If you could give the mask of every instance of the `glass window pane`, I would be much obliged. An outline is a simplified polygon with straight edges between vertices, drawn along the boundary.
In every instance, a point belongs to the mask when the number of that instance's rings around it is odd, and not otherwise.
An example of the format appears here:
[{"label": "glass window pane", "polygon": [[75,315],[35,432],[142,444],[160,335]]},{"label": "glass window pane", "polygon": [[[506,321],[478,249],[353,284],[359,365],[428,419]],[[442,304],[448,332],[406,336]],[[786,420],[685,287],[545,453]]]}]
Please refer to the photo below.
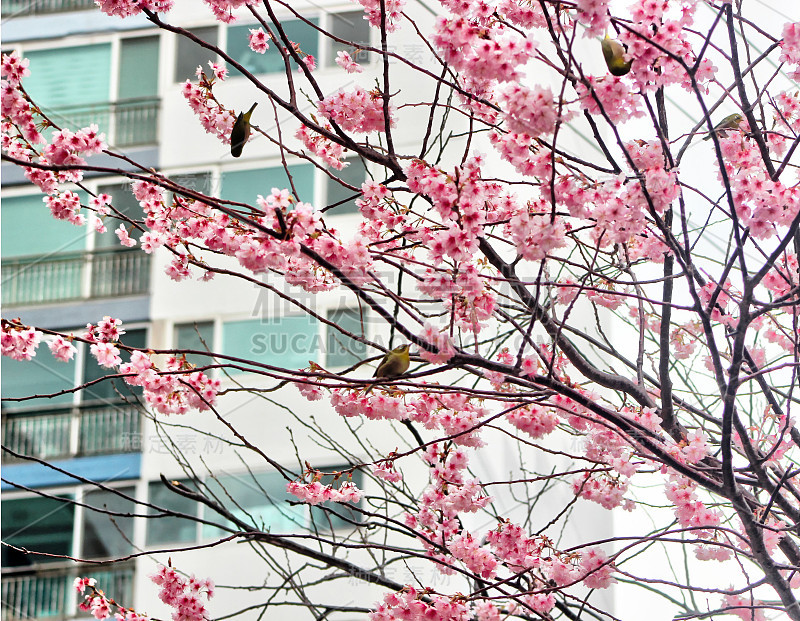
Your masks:
[{"label": "glass window pane", "polygon": [[334,66],[338,51],[347,51],[355,61],[363,64],[369,62],[369,53],[360,48],[370,45],[370,27],[368,21],[364,19],[364,11],[357,11],[353,12],[330,14],[330,33],[336,37],[354,43],[354,46],[327,39],[330,45],[327,65]]},{"label": "glass window pane", "polygon": [[[258,195],[270,195],[272,188],[282,189],[291,187],[285,170],[281,167],[225,172],[222,177],[221,197],[225,199],[254,205]],[[299,194],[300,201],[313,202],[313,189],[314,167],[309,164],[290,166],[293,183]]]},{"label": "glass window pane", "polygon": [[[337,367],[349,367],[366,357],[366,345],[340,332],[331,326],[327,326],[326,366],[330,368]],[[327,319],[343,329],[353,334],[364,336],[364,327],[359,309],[350,308],[327,311]]]},{"label": "glass window pane", "polygon": [[[196,522],[188,519],[171,516],[147,519],[147,531],[146,542],[148,546],[152,546],[176,543],[190,543],[196,541]],[[179,495],[169,489],[159,480],[148,485],[149,502],[161,508],[193,516],[197,514],[197,503],[190,499]],[[180,480],[182,484],[192,489],[197,489],[190,480]],[[148,507],[148,513],[152,515],[158,514],[156,510]]]},{"label": "glass window pane", "polygon": [[[182,82],[188,79],[195,80],[195,72],[198,66],[202,66],[208,76],[209,71],[208,61],[217,61],[217,54],[199,45],[186,37],[178,36],[174,78],[174,82]],[[192,29],[193,34],[210,44],[216,46],[218,39],[218,30],[216,26]]]},{"label": "glass window pane", "polygon": [[119,99],[155,97],[158,93],[158,79],[159,37],[155,36],[123,39],[121,43],[119,85]]},{"label": "glass window pane", "polygon": [[[9,500],[3,500],[0,519],[2,523],[2,538],[4,542],[33,551],[59,555],[73,555],[72,539],[74,512],[74,505],[55,498],[34,497]],[[0,546],[2,553],[2,567],[18,567],[41,563],[64,562],[59,558],[25,554],[7,546]]]},{"label": "glass window pane", "polygon": [[[206,482],[210,492],[238,518],[259,529],[278,533],[297,532],[307,525],[307,508],[302,505],[291,505],[286,502],[298,500],[286,491],[287,480],[277,472],[272,472],[252,474],[247,472],[240,475],[219,476],[215,479],[210,479]],[[203,536],[209,538],[221,536],[225,531],[204,525]],[[204,518],[210,520],[220,520],[219,516],[206,506],[204,510]]]},{"label": "glass window pane", "polygon": [[[212,349],[213,345],[213,334],[214,324],[210,321],[205,322],[196,322],[184,324],[179,324],[175,326],[175,347],[178,349],[187,349],[203,351],[208,351]],[[192,354],[187,354],[186,358],[188,362],[197,366],[206,365],[212,363],[213,359],[207,356]]]},{"label": "glass window pane", "polygon": [[157,98],[158,90],[159,36],[122,39],[121,43],[118,100],[114,106],[116,126],[113,142],[118,146],[153,144],[157,142],[159,102]]},{"label": "glass window pane", "polygon": [[[43,199],[43,195],[39,194],[17,197],[3,197],[1,211],[2,215],[1,240],[3,258],[23,256],[40,255],[81,251],[86,248],[87,227],[77,227],[67,222],[54,219]],[[34,230],[36,234],[24,234]],[[85,203],[85,196],[81,196],[81,200]]]},{"label": "glass window pane", "polygon": [[[87,506],[83,513],[82,536],[82,557],[87,558],[114,558],[130,554],[133,549],[132,543],[134,523],[134,517],[115,515],[108,515],[102,510],[131,514],[135,512],[136,503],[121,497],[112,492],[98,489],[91,489],[84,495],[84,502]],[[119,489],[119,491],[129,496],[133,496],[135,492],[133,486]],[[101,511],[94,511],[89,507],[95,507]]]},{"label": "glass window pane", "polygon": [[[330,502],[326,502],[311,507],[312,529],[327,531],[334,529],[353,528],[353,522],[360,522],[360,514],[346,504]],[[337,489],[343,482],[351,481],[361,490],[363,483],[363,476],[361,470],[354,471],[351,477],[343,476],[336,481],[334,475],[325,475],[319,480],[324,484],[331,485]],[[349,469],[349,465],[337,465],[321,468],[326,472],[334,472]],[[324,507],[331,510],[326,512]]]},{"label": "glass window pane", "polygon": [[[249,46],[249,30],[259,28],[258,24],[228,26],[228,53],[247,70],[254,74],[281,72],[285,71],[285,64],[283,58],[274,43],[270,42],[269,49],[263,54],[255,53]],[[301,20],[283,20],[281,24],[288,39],[299,45],[303,58],[306,53],[318,59],[318,31]],[[318,25],[318,20],[313,18],[308,21]],[[293,62],[289,65],[294,71],[297,65]],[[239,72],[232,68],[233,72]]]},{"label": "glass window pane", "polygon": [[[47,108],[61,108],[100,102],[109,102],[110,96],[111,44],[76,46],[26,52],[25,56],[30,60],[31,75],[26,78],[24,85],[26,90],[36,102]],[[87,80],[85,76],[91,76],[92,80]]]},{"label": "glass window pane", "polygon": [[[135,221],[141,221],[144,216],[143,209],[132,192],[130,183],[99,186],[97,192],[109,194],[112,198],[111,204],[114,210]],[[95,247],[99,249],[103,248],[113,248],[124,251],[114,230],[123,222],[115,217],[113,209],[111,215],[105,219],[107,233],[95,235]],[[139,239],[143,233],[139,230],[134,228],[129,223],[124,223],[132,239]]]},{"label": "glass window pane", "polygon": [[[53,357],[46,345],[40,344],[35,357],[29,361],[18,361],[4,356],[0,362],[2,392],[4,398],[51,394],[75,387],[75,358],[68,362],[60,362]],[[3,401],[3,410],[38,407],[47,408],[73,403],[73,393],[67,393],[48,399],[39,399],[20,402]]]},{"label": "glass window pane", "polygon": [[264,364],[278,365],[288,368],[304,368],[317,359],[320,346],[318,331],[318,322],[308,315],[284,317],[272,320],[255,319],[223,323],[223,338],[222,349],[225,354]]},{"label": "glass window pane", "polygon": [[[99,382],[88,387],[81,392],[81,401],[85,403],[119,401],[120,397],[118,393],[124,396],[131,396],[135,394],[140,394],[141,388],[130,386],[120,379],[113,379]],[[84,356],[83,383],[104,377],[109,374],[113,373],[113,370],[101,367],[87,349]],[[146,346],[146,329],[134,329],[126,332],[121,338],[121,342],[131,347],[142,348]],[[121,350],[120,355],[124,362],[129,362],[131,356],[125,351]]]},{"label": "glass window pane", "polygon": [[[212,178],[210,172],[200,172],[198,173],[188,173],[173,175],[169,178],[174,182],[190,190],[196,191],[206,195],[212,195]],[[174,200],[171,192],[168,201],[170,203]]]},{"label": "glass window pane", "polygon": [[[56,124],[75,130],[93,123],[97,124],[102,132],[108,133],[109,119],[111,48],[111,44],[103,44],[67,47],[55,49],[30,51],[26,55],[30,62],[31,75],[25,79],[25,88],[35,102],[41,105]],[[92,76],[89,81],[85,76]]]},{"label": "glass window pane", "polygon": [[[355,201],[361,194],[343,185],[338,181],[326,175],[326,206],[337,205],[326,211],[334,216],[346,213],[354,213],[358,211]],[[343,182],[359,189],[367,178],[367,172],[364,163],[360,158],[351,158],[346,161],[350,164],[339,171],[331,170],[332,174]]]}]

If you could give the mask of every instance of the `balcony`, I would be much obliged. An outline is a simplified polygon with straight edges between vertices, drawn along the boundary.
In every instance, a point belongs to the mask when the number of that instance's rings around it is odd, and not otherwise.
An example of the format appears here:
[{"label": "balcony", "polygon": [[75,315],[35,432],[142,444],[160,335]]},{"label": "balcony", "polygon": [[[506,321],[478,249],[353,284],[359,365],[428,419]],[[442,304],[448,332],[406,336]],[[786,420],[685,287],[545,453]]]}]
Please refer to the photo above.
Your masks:
[{"label": "balcony", "polygon": [[112,249],[88,252],[4,259],[2,266],[2,305],[17,306],[147,294],[149,287],[149,268],[150,256],[140,251]]},{"label": "balcony", "polygon": [[2,570],[2,612],[0,619],[6,621],[41,619],[56,620],[80,617],[86,618],[86,613],[79,612],[77,606],[79,602],[77,594],[72,585],[75,577],[95,577],[99,586],[108,596],[123,604],[132,605],[134,572],[132,567],[117,567],[109,569],[94,569],[71,566],[37,571],[26,570]]},{"label": "balcony", "polygon": [[107,142],[115,147],[127,147],[156,144],[158,136],[158,125],[160,100],[151,98],[139,98],[120,101],[68,107],[43,108],[44,113],[59,126],[68,128],[74,131],[94,123],[106,134]]},{"label": "balcony", "polygon": [[39,0],[35,1],[27,0],[2,0],[0,7],[4,16],[16,15],[20,16],[39,15],[75,11],[87,10],[96,8],[95,0]]},{"label": "balcony", "polygon": [[[140,414],[137,407],[122,403],[88,407],[84,406],[44,412],[4,414],[2,420],[3,445],[16,453],[45,460],[54,460],[88,456],[139,452],[141,448],[141,433]],[[3,452],[3,464],[23,461]]]}]

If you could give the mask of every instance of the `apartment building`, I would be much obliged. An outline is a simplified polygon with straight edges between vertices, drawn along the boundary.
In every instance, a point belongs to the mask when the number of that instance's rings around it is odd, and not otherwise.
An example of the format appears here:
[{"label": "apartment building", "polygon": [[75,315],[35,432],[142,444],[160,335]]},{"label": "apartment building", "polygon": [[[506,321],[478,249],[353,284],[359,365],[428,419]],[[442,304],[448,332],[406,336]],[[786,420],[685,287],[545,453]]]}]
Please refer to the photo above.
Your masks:
[{"label": "apartment building", "polygon": [[[146,576],[156,567],[150,554],[108,567],[74,563],[65,557],[95,561],[212,541],[220,530],[176,517],[157,520],[107,515],[92,507],[136,515],[148,510],[87,482],[96,480],[133,498],[196,515],[198,506],[169,492],[159,479],[162,474],[192,484],[176,452],[197,467],[200,460],[214,468],[196,471],[213,489],[227,490],[240,500],[238,511],[254,515],[275,529],[303,530],[315,514],[306,508],[278,509],[274,501],[286,498],[284,478],[231,448],[224,439],[193,430],[210,426],[200,415],[181,419],[182,432],[158,427],[123,381],[91,383],[104,374],[82,346],[70,363],[56,362],[44,347],[31,363],[2,359],[2,441],[13,452],[3,453],[2,535],[13,547],[2,547],[2,620],[81,617],[71,584],[76,575],[91,575],[117,601],[155,614],[158,602]],[[139,347],[211,349],[259,361],[281,358],[281,365],[303,367],[312,360],[331,368],[347,367],[365,353],[362,345],[348,342],[288,305],[276,306],[265,292],[250,284],[231,282],[173,284],[164,274],[165,257],[122,247],[111,228],[103,235],[52,219],[40,194],[14,166],[2,165],[2,300],[4,316],[47,328],[76,332],[107,315],[123,320],[125,344]],[[156,29],[143,18],[120,20],[99,14],[92,0],[47,0],[35,3],[3,0],[3,51],[16,49],[31,61],[25,88],[57,124],[74,129],[96,122],[114,150],[147,167],[157,167],[172,178],[208,194],[253,203],[256,196],[289,184],[277,149],[265,140],[252,139],[240,160],[232,159],[227,147],[204,133],[181,96],[181,82],[195,77],[195,68],[217,58],[190,41]],[[179,5],[170,16],[207,41],[217,44],[265,81],[281,81],[282,62],[274,49],[261,57],[248,48],[246,34],[253,24],[244,19],[227,26],[216,23],[200,1]],[[339,226],[347,226],[356,210],[351,194],[307,162],[289,160],[289,170],[302,200],[335,205],[327,216]],[[331,92],[337,88],[343,72],[333,62],[339,47],[296,18],[285,22],[286,33],[317,59],[320,79]],[[368,43],[372,34],[361,13],[350,4],[303,9],[310,21],[345,39]],[[124,177],[87,174],[84,185],[92,191],[110,193],[116,208],[135,217],[142,212]],[[368,329],[358,308],[337,294],[320,301],[306,300],[331,319],[356,333]],[[248,431],[260,442],[265,434],[264,415],[277,425],[263,406],[246,399],[229,410],[232,420],[254,418]],[[218,90],[226,105],[247,108],[253,91],[235,73]],[[214,577],[222,556],[235,567],[238,550],[193,559],[189,570]],[[274,430],[275,455],[289,463],[296,460],[287,435]],[[350,184],[360,185],[368,173],[358,160],[338,175]],[[275,123],[269,103],[263,101],[252,122],[266,127]],[[131,169],[128,163],[98,155],[91,164]],[[288,408],[309,408],[295,392],[281,398]],[[339,466],[331,452],[317,450],[321,466]],[[371,59],[363,52],[350,51],[370,74]],[[12,400],[30,394],[51,395],[48,399]],[[78,393],[70,390],[89,381],[90,386]],[[45,554],[24,554],[22,548]]]}]

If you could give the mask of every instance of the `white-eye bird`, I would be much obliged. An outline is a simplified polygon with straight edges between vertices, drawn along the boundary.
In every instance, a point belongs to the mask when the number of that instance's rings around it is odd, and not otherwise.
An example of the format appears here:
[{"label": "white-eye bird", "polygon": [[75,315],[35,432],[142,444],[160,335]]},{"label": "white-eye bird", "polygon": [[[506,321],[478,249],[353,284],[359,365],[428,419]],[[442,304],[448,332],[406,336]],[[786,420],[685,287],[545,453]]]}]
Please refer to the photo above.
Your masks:
[{"label": "white-eye bird", "polygon": [[233,157],[239,157],[242,153],[243,148],[250,136],[251,131],[250,120],[252,113],[257,105],[256,101],[247,112],[240,112],[233,126],[230,137],[231,153]]},{"label": "white-eye bird", "polygon": [[[410,344],[405,344],[391,350],[384,355],[374,373],[373,377],[378,378],[390,378],[399,376],[405,373],[408,369],[410,365]],[[365,390],[365,394],[369,393],[377,384],[372,384]]]},{"label": "white-eye bird", "polygon": [[610,73],[615,76],[622,76],[627,74],[631,70],[632,60],[625,60],[624,56],[626,52],[625,47],[617,41],[610,38],[607,34],[601,41],[601,47],[606,64]]},{"label": "white-eye bird", "polygon": [[741,113],[733,113],[722,119],[702,140],[710,140],[713,134],[716,134],[721,137],[725,136],[729,130],[738,129],[739,125],[744,118]]}]

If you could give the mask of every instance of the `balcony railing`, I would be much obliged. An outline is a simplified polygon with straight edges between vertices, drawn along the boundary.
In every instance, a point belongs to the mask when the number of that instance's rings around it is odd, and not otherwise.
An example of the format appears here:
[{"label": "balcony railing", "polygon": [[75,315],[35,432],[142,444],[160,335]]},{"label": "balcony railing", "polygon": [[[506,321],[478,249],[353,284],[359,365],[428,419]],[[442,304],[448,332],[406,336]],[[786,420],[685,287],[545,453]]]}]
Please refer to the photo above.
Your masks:
[{"label": "balcony railing", "polygon": [[99,587],[110,597],[121,603],[131,605],[133,594],[134,568],[130,567],[119,567],[103,570],[76,567],[32,571],[27,568],[23,571],[3,570],[2,579],[2,621],[45,619],[54,621],[71,618],[78,616],[85,617],[87,613],[79,613],[77,609],[78,599],[72,584],[76,576],[96,578]]},{"label": "balcony railing", "polygon": [[74,131],[94,123],[105,133],[109,144],[119,147],[153,144],[157,143],[160,100],[151,98],[139,98],[106,103],[100,103],[68,107],[42,108],[46,115],[58,125]]},{"label": "balcony railing", "polygon": [[147,293],[149,286],[149,256],[138,250],[115,250],[54,255],[49,257],[36,256],[4,260],[2,266],[2,304],[10,306],[40,304],[93,298],[127,296]]},{"label": "balcony railing", "polygon": [[[74,457],[137,452],[141,450],[141,436],[140,413],[136,407],[128,404],[111,404],[91,407],[86,406],[40,413],[5,414],[2,419],[3,445],[17,453],[46,460],[64,459]],[[19,460],[3,452],[3,463],[12,463]]]},{"label": "balcony railing", "polygon": [[96,8],[95,0],[2,0],[1,9],[4,16],[17,15],[40,15],[63,12],[86,10]]}]

